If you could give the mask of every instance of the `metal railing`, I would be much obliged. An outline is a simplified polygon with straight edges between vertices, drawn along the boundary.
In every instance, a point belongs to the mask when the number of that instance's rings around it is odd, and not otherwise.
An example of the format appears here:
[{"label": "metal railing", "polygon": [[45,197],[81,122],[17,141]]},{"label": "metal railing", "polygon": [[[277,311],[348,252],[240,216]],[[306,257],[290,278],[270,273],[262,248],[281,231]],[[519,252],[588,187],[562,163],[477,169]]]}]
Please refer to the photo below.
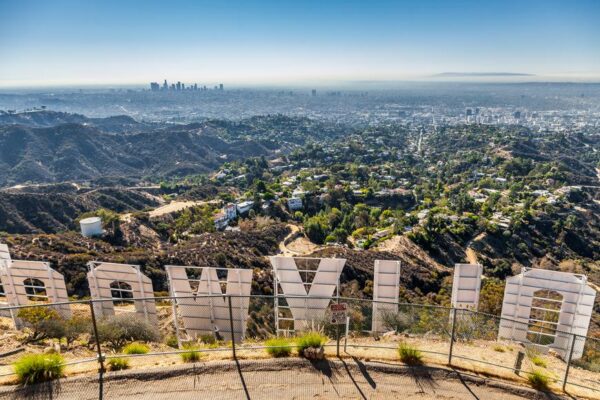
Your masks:
[{"label": "metal railing", "polygon": [[[564,332],[556,332],[569,339],[567,351],[559,357],[555,354],[546,354],[548,347],[530,343],[524,344],[497,337],[501,321],[517,324],[527,329],[527,323],[469,310],[422,304],[398,303],[397,310],[381,316],[385,332],[371,332],[373,300],[340,297],[322,298],[347,304],[348,317],[344,326],[330,324],[326,311],[303,327],[318,330],[332,339],[325,346],[329,356],[397,360],[398,342],[404,342],[419,349],[427,363],[483,373],[496,378],[522,379],[541,370],[556,387],[600,392],[600,340]],[[73,316],[89,326],[89,330],[71,341],[87,335],[87,354],[78,358],[66,357],[65,367],[74,369],[73,373],[94,371],[81,365],[95,364],[97,368],[98,398],[102,399],[107,384],[107,363],[113,358],[125,358],[132,361],[150,359],[170,359],[191,351],[214,355],[221,354],[225,358],[237,360],[240,352],[263,352],[270,348],[261,342],[278,334],[276,318],[295,318],[289,308],[279,308],[280,315],[274,316],[274,300],[304,296],[267,296],[261,295],[243,296],[213,295],[178,297],[170,296],[126,299],[154,301],[158,309],[159,333],[161,338],[172,338],[177,334],[177,340],[171,340],[170,347],[158,338],[151,342],[152,351],[145,354],[122,354],[117,345],[107,342],[104,324],[112,317],[99,315],[95,303],[114,302],[117,316],[131,311],[132,306],[118,304],[119,299],[103,299],[83,300],[61,303],[40,303],[0,308],[0,315],[15,315],[32,341],[36,315],[31,310],[57,310],[50,318],[60,318],[60,305],[70,304]],[[185,305],[198,315],[211,316],[207,303],[195,305],[190,300],[198,302],[209,297],[223,299],[229,312],[226,320],[212,321],[219,329],[208,331],[198,337],[188,334],[178,303],[186,299]],[[23,354],[10,350],[0,357],[0,384],[14,382],[17,376],[9,365]],[[249,301],[248,315],[243,326],[244,337],[233,327],[240,309],[231,303],[243,298]],[[219,330],[231,333],[231,341],[219,340]],[[185,343],[201,343],[200,347],[186,348]],[[132,312],[130,319],[141,318]],[[581,357],[573,357],[576,348]],[[14,345],[22,347],[22,343],[16,341]]]}]

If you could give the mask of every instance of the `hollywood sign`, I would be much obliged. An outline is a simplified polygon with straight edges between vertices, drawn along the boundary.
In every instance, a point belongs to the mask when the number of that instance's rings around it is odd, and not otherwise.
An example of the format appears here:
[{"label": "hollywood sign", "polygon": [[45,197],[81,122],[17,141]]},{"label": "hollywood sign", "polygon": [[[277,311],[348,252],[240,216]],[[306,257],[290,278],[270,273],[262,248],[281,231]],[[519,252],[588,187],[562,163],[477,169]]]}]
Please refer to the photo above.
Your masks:
[{"label": "hollywood sign", "polygon": [[[244,339],[249,307],[252,277],[252,270],[203,267],[174,266],[170,265],[165,267],[168,276],[171,296],[177,297],[172,307],[178,307],[187,335],[194,338],[200,335],[212,334],[225,340],[232,340],[232,334],[236,341]],[[180,337],[179,326],[175,321],[175,326],[178,338]],[[231,315],[229,310],[231,301]]]},{"label": "hollywood sign", "polygon": [[[552,348],[564,356],[572,351],[574,359],[581,358],[597,292],[588,284],[585,275],[526,268],[521,274],[507,279],[498,337]],[[245,336],[250,302],[252,270],[166,265],[170,295],[176,298],[172,305],[176,332],[179,340],[183,337],[178,321],[182,320],[186,338],[195,338],[201,335],[213,335],[224,340],[242,340]],[[332,298],[339,295],[340,277],[346,260],[334,258],[297,258],[276,256],[270,258],[273,267],[275,302],[274,307],[277,332],[308,329],[325,321],[326,313]],[[87,276],[96,314],[100,317],[114,316],[117,307],[122,312],[129,312],[156,325],[157,313],[151,280],[135,265],[100,262],[89,262]],[[52,307],[66,319],[71,315],[64,277],[46,262],[12,260],[6,246],[0,243],[0,306],[24,306],[41,302],[58,303]],[[376,260],[374,267],[372,331],[377,334],[387,329],[384,319],[386,313],[397,313],[401,266],[398,261]],[[480,265],[458,263],[455,267],[452,295],[452,307],[476,311],[478,307],[482,269]],[[13,310],[0,310],[0,316],[11,317],[18,329],[23,325]],[[578,341],[571,340],[573,334],[578,335]]]}]

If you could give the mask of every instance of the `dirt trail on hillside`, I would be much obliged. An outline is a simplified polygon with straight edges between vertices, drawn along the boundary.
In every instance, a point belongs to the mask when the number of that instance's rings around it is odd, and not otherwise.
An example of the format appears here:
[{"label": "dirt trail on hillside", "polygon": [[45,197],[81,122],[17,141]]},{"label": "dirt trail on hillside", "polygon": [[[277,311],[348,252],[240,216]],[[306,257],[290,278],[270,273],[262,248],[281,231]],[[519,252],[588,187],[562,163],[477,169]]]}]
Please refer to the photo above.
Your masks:
[{"label": "dirt trail on hillside", "polygon": [[299,231],[299,227],[295,225],[289,224],[286,226],[290,228],[290,232],[279,244],[279,250],[281,254],[285,256],[298,254],[294,251],[289,250],[286,246],[286,242],[294,235],[296,235]]},{"label": "dirt trail on hillside", "polygon": [[300,256],[304,255],[309,254],[323,247],[313,243],[303,235],[301,235],[293,240],[289,241],[292,237],[300,232],[300,228],[295,225],[290,224],[286,225],[292,230],[280,243],[279,246],[279,250],[282,256]]},{"label": "dirt trail on hillside", "polygon": [[474,249],[471,248],[471,244],[476,241],[479,241],[485,238],[486,234],[487,233],[483,232],[473,239],[468,243],[465,250],[467,262],[470,264],[478,264],[477,255],[477,254]]},{"label": "dirt trail on hillside", "polygon": [[173,201],[166,205],[157,208],[149,212],[149,218],[155,218],[167,214],[173,213],[190,207],[213,203],[216,201]]},{"label": "dirt trail on hillside", "polygon": [[411,259],[417,259],[439,271],[448,269],[429,256],[426,252],[407,237],[403,235],[396,235],[387,240],[384,241],[374,248],[374,250],[391,253],[398,256],[404,262],[410,262]]}]

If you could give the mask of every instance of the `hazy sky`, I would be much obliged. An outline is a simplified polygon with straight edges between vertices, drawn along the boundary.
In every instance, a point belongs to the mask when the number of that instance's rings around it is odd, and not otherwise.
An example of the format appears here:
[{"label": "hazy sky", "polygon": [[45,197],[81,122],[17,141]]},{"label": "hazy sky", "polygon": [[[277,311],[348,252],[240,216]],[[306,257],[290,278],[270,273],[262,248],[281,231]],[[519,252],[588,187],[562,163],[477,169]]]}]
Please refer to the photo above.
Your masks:
[{"label": "hazy sky", "polygon": [[299,1],[223,1],[172,0],[168,1],[58,0],[0,0],[0,86],[51,84],[141,83],[165,79],[204,83],[224,82],[228,84],[296,83],[321,81],[418,79],[442,72],[517,72],[537,74],[552,79],[588,79],[600,81],[600,0],[582,1],[523,0],[431,1]]}]

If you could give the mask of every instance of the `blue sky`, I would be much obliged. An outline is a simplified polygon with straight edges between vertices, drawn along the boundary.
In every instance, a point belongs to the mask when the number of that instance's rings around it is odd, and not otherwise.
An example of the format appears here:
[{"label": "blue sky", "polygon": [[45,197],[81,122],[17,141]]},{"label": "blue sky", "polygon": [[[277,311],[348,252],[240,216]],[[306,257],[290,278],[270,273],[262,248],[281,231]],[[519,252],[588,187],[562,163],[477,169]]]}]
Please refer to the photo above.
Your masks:
[{"label": "blue sky", "polygon": [[251,1],[140,1],[0,0],[0,86],[83,84],[124,84],[166,79],[190,82],[244,84],[265,84],[362,80],[391,80],[426,79],[433,74],[445,72],[517,72],[537,74],[546,79],[577,79],[600,80],[600,1],[505,0],[453,1]]}]

